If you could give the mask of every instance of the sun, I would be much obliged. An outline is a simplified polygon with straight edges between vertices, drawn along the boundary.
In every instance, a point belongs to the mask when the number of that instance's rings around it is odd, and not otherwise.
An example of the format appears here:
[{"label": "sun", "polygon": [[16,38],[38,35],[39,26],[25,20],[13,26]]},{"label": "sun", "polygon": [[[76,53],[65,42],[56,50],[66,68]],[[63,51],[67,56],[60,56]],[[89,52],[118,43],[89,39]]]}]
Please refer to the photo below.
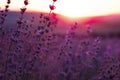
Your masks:
[{"label": "sun", "polygon": [[56,2],[57,9],[56,7],[56,12],[58,12],[64,15],[71,17],[79,17],[94,16],[105,15],[109,14],[120,13],[120,4],[119,6],[120,0],[58,0],[57,4]]}]

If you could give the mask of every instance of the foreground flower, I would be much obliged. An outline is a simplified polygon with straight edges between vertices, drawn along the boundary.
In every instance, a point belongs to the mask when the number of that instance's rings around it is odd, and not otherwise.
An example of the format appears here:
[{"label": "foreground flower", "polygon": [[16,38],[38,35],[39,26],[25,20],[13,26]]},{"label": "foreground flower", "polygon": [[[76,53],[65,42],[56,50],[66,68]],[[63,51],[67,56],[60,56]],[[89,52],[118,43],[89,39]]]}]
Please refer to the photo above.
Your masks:
[{"label": "foreground flower", "polygon": [[21,14],[25,14],[24,13],[26,10],[26,8],[21,8]]},{"label": "foreground flower", "polygon": [[55,8],[55,6],[53,5],[49,5],[50,10],[54,10]]},{"label": "foreground flower", "polygon": [[53,2],[56,2],[58,0],[53,0]]},{"label": "foreground flower", "polygon": [[10,4],[12,2],[9,0],[7,0],[7,4]]},{"label": "foreground flower", "polygon": [[26,5],[28,5],[28,3],[29,5],[28,0],[25,0],[24,3]]}]

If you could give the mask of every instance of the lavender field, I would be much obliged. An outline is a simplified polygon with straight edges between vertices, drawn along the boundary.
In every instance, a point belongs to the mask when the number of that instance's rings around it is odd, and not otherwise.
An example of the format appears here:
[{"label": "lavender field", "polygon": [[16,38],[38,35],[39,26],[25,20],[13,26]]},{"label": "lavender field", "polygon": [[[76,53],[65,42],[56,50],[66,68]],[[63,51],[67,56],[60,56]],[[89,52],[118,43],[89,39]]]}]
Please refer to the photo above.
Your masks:
[{"label": "lavender field", "polygon": [[[18,12],[12,12],[8,11],[10,2],[8,0],[8,4],[6,6],[5,10],[0,10],[0,80],[120,80],[120,38],[119,31],[115,34],[110,32],[106,34],[102,33],[95,33],[95,32],[90,24],[85,25],[81,25],[85,27],[84,28],[83,34],[77,32],[82,32],[78,21],[74,22],[66,28],[64,29],[60,29],[60,25],[59,20],[56,13],[52,13],[53,7],[54,6],[50,6],[50,13],[47,14],[41,13],[38,14],[37,17],[33,14],[28,15],[26,12],[26,8],[27,7],[19,9],[22,11]],[[23,2],[26,4],[27,6],[27,2]],[[59,33],[62,32],[64,33]]]}]

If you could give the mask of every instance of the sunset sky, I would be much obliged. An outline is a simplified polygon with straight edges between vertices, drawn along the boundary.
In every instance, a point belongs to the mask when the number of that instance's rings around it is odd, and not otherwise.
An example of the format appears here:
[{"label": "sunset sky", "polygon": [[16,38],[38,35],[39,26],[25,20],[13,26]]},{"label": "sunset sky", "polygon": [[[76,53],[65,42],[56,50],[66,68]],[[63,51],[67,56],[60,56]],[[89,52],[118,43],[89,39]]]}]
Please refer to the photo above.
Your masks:
[{"label": "sunset sky", "polygon": [[[55,2],[56,10],[55,8],[54,12],[59,13],[66,16],[73,17],[91,16],[103,15],[112,14],[120,13],[120,0],[57,0],[56,4]],[[49,5],[52,4],[52,0],[29,0],[29,4],[30,3],[27,7],[29,11],[42,11],[49,12]],[[25,1],[23,0],[10,0],[12,1],[10,5],[10,10],[18,10],[25,5],[22,3]],[[3,9],[5,4],[7,3],[4,3],[8,0],[0,0],[0,5],[1,9]]]}]

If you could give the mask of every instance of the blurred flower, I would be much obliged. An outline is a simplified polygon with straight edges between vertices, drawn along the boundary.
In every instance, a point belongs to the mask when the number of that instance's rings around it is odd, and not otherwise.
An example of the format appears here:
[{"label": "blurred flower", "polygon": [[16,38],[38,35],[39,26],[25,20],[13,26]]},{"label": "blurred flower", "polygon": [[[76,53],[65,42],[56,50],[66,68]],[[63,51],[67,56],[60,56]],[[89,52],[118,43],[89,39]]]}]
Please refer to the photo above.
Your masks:
[{"label": "blurred flower", "polygon": [[11,1],[9,0],[7,0],[7,4],[10,4]]},{"label": "blurred flower", "polygon": [[50,10],[54,10],[55,8],[55,6],[53,5],[49,5]]},{"label": "blurred flower", "polygon": [[5,12],[8,12],[10,10],[6,9],[5,8]]},{"label": "blurred flower", "polygon": [[26,5],[28,5],[28,3],[29,5],[28,0],[25,0],[24,3]]},{"label": "blurred flower", "polygon": [[88,34],[92,33],[92,30],[90,24],[88,24],[86,25],[87,31]]},{"label": "blurred flower", "polygon": [[24,13],[26,10],[26,8],[21,8],[21,14],[25,14]]},{"label": "blurred flower", "polygon": [[53,2],[56,2],[58,0],[53,0]]},{"label": "blurred flower", "polygon": [[44,17],[43,16],[42,12],[40,15],[40,18]]},{"label": "blurred flower", "polygon": [[47,21],[49,21],[51,19],[47,16],[46,16],[43,18]]},{"label": "blurred flower", "polygon": [[4,6],[7,8],[5,9],[9,8],[9,5]]}]

